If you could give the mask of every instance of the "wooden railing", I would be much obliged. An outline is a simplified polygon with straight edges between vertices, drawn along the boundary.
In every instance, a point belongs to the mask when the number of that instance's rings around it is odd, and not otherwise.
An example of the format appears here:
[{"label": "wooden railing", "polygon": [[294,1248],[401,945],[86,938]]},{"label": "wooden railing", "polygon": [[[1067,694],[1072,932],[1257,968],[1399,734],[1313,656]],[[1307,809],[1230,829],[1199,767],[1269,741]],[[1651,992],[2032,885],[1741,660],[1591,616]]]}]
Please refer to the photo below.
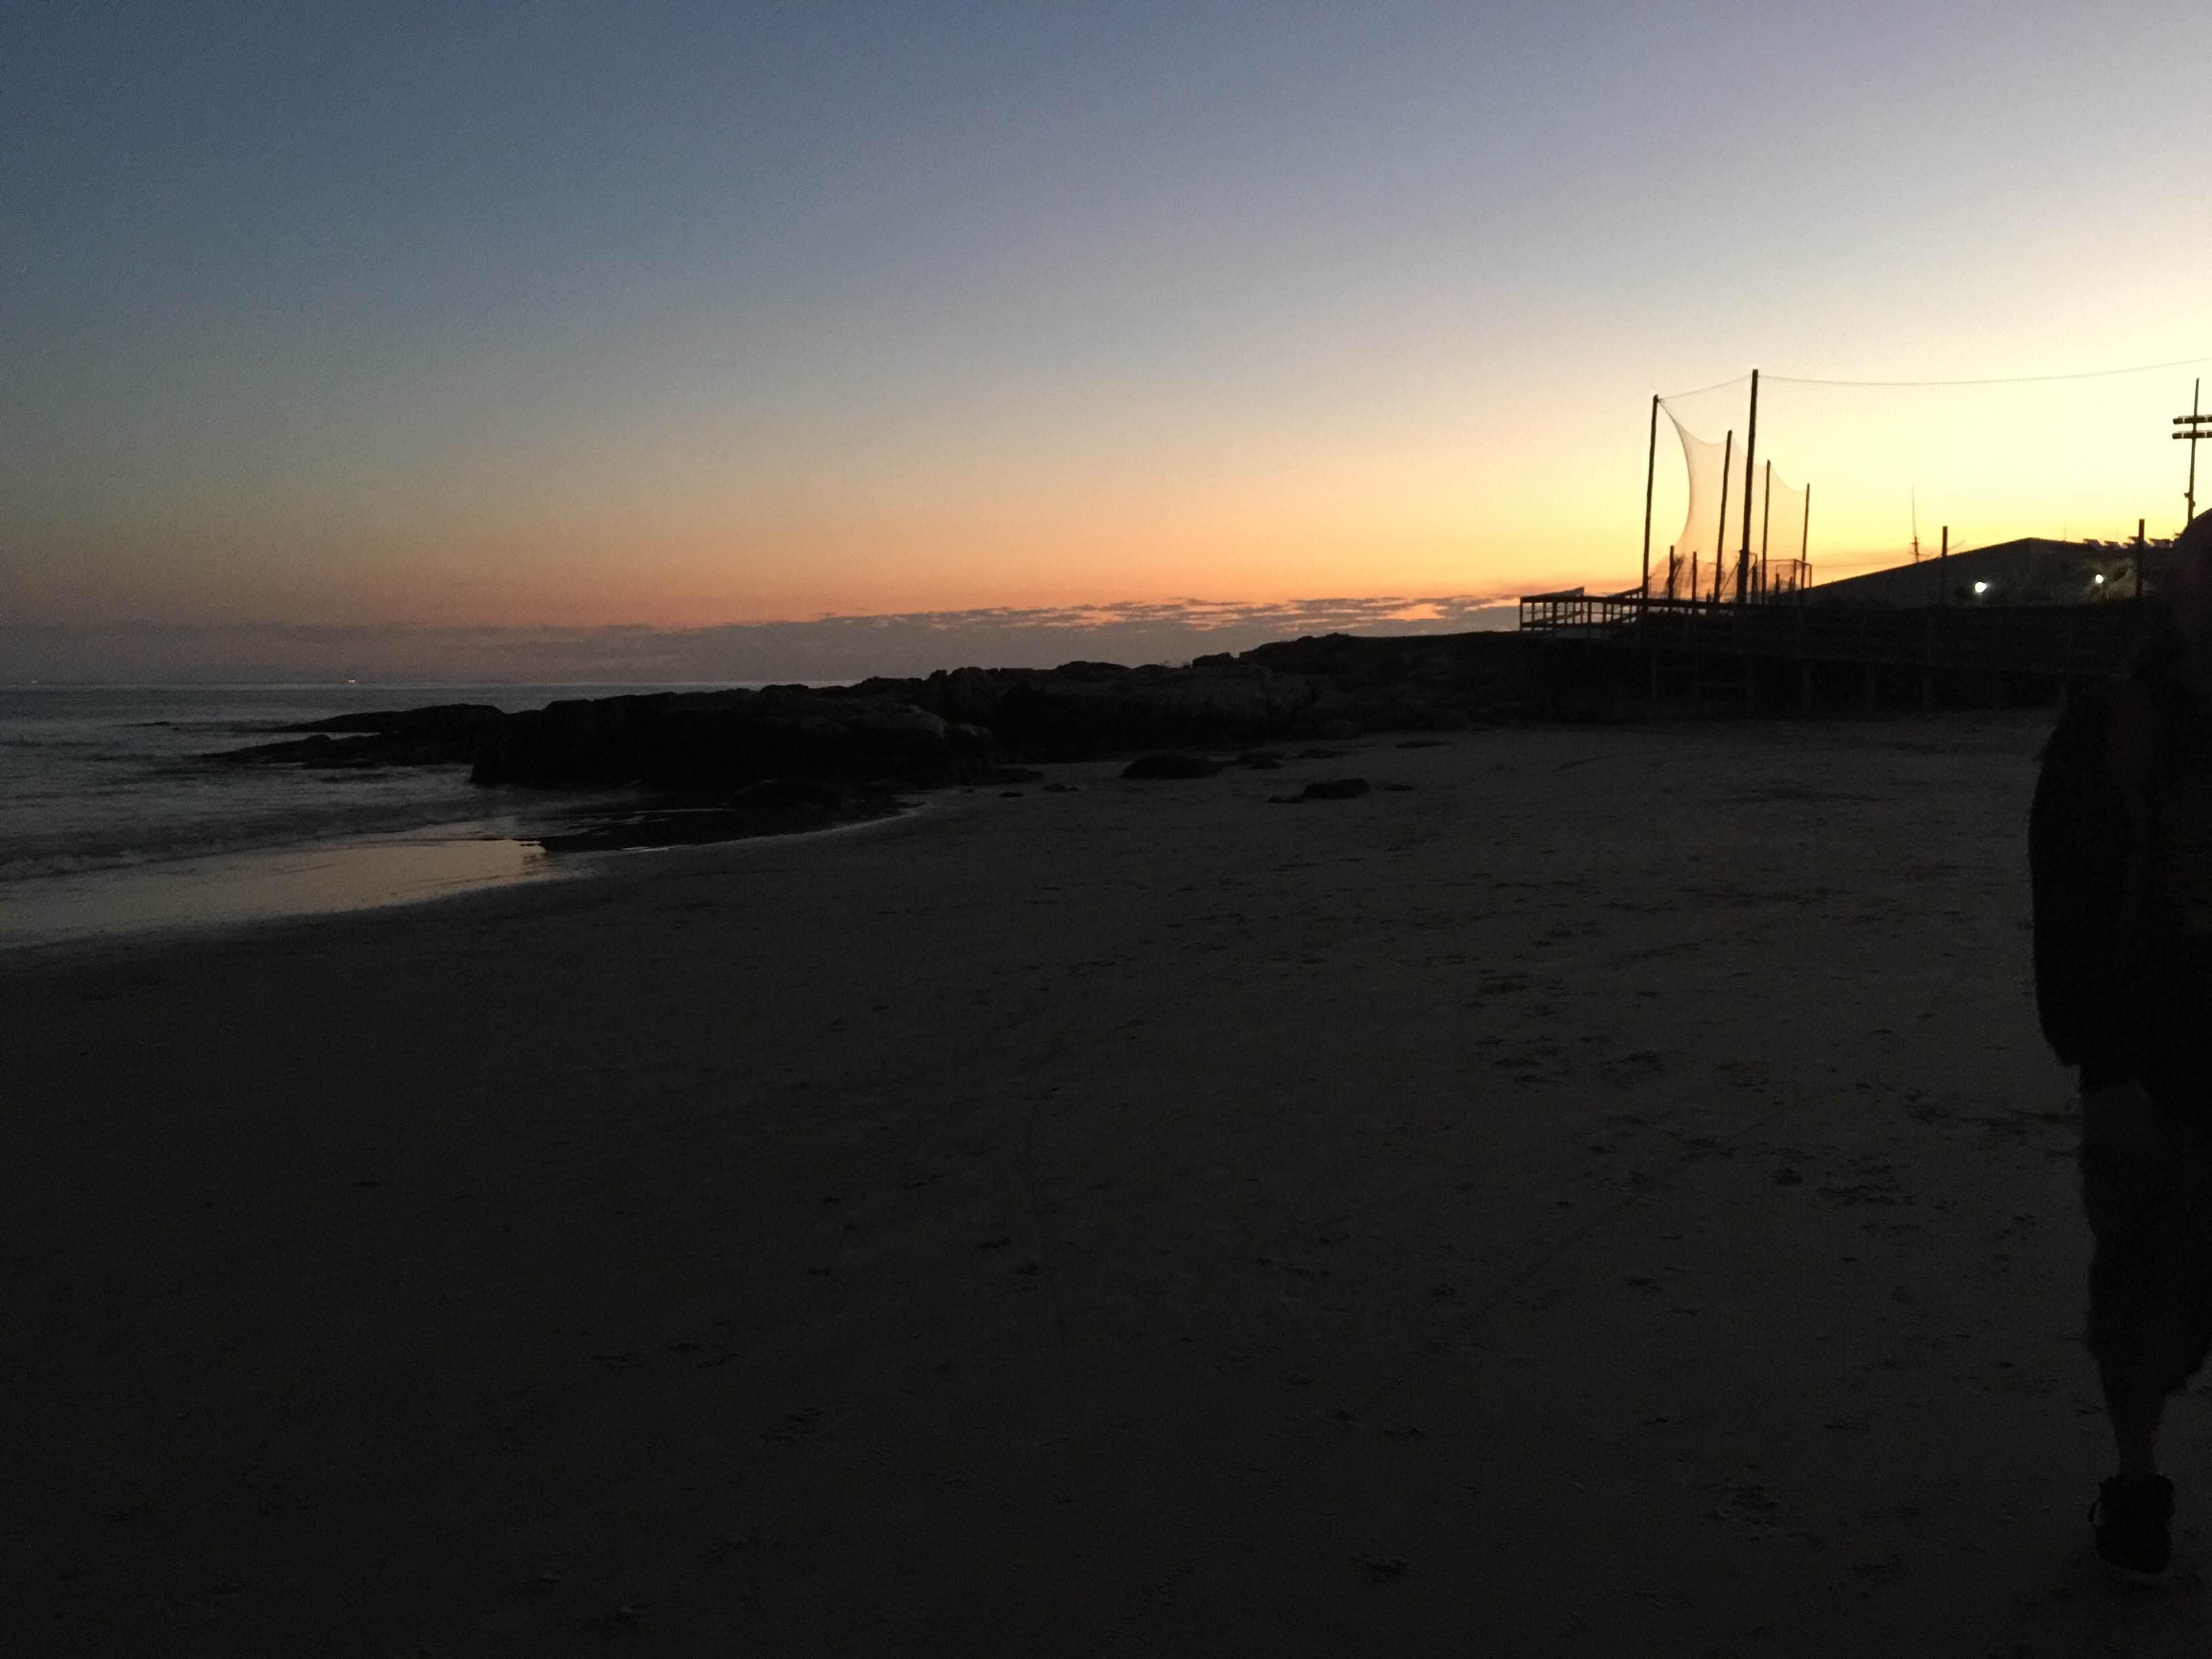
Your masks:
[{"label": "wooden railing", "polygon": [[1749,604],[1649,599],[1632,592],[1602,596],[1572,594],[1533,595],[1521,600],[1519,623],[1523,630],[1617,646],[1753,656],[2063,674],[2104,672],[2117,666],[2157,622],[2152,607],[2133,601],[2075,605],[1929,607],[1917,609],[1832,605],[1792,598]]}]

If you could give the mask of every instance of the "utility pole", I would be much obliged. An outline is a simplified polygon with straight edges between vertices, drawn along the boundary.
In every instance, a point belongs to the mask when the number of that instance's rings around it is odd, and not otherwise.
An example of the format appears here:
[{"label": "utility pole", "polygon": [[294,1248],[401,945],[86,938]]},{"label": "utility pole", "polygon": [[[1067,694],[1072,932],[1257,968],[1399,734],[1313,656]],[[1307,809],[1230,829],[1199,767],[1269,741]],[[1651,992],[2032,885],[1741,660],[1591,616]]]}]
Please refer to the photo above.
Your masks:
[{"label": "utility pole", "polygon": [[1750,589],[1749,568],[1751,548],[1751,525],[1753,485],[1756,474],[1756,437],[1759,374],[1757,368],[1752,369],[1750,378],[1746,474],[1741,532],[1741,544],[1737,568],[1737,603],[1748,603]]},{"label": "utility pole", "polygon": [[2195,516],[2194,500],[2196,446],[2200,438],[2212,439],[2212,415],[2200,414],[2201,377],[2194,382],[2191,412],[2188,416],[2174,416],[2173,425],[2180,428],[2172,434],[2176,441],[2186,440],[2190,445],[2185,524],[2192,521]]},{"label": "utility pole", "polygon": [[1639,590],[1639,605],[1649,597],[1650,583],[1650,549],[1654,481],[1656,474],[1656,422],[1660,403],[1659,394],[1654,394],[1651,402],[1647,452],[1647,485],[1643,538],[1642,568],[1643,574]]},{"label": "utility pole", "polygon": [[1948,606],[1948,594],[1947,582],[1948,527],[1947,523],[1942,528],[1936,579],[1939,606]]}]

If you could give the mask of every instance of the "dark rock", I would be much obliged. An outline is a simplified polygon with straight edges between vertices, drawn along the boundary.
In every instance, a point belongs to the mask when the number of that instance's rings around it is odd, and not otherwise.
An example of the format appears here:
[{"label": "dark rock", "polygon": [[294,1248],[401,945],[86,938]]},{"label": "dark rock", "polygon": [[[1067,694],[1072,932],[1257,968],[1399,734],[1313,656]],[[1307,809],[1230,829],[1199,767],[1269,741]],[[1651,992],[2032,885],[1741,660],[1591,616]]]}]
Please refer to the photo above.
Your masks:
[{"label": "dark rock", "polygon": [[1128,764],[1120,775],[1126,779],[1149,780],[1177,780],[1211,777],[1224,769],[1223,763],[1199,756],[1164,753],[1146,755]]},{"label": "dark rock", "polygon": [[414,709],[351,714],[281,727],[281,731],[313,735],[217,752],[205,758],[238,763],[291,764],[323,768],[458,764],[471,762],[484,734],[496,728],[506,717],[495,706],[451,703]]},{"label": "dark rock", "polygon": [[1008,754],[1032,760],[1081,760],[1146,746],[1229,744],[1265,737],[1281,730],[1312,696],[1308,685],[1254,670],[1119,670],[1100,665],[1069,665],[1048,674],[1023,674],[1000,684],[988,724]]},{"label": "dark rock", "polygon": [[1321,721],[1316,728],[1316,734],[1326,740],[1340,742],[1358,738],[1363,733],[1363,728],[1359,723],[1354,720],[1339,718]]},{"label": "dark rock", "polygon": [[1273,642],[1245,653],[1237,660],[1259,663],[1276,672],[1335,677],[1354,671],[1364,656],[1360,647],[1366,642],[1349,635],[1335,633],[1322,636],[1303,636],[1295,641]]},{"label": "dark rock", "polygon": [[973,780],[991,767],[991,733],[887,696],[848,697],[785,688],[750,691],[647,695],[556,702],[542,710],[510,716],[486,737],[471,774],[477,781],[542,787],[613,787],[629,784],[690,793],[726,788],[771,777],[838,777],[927,786]]},{"label": "dark rock", "polygon": [[988,726],[994,726],[998,690],[991,676],[981,669],[967,667],[948,672],[942,670],[928,678],[928,694],[910,699],[950,720]]},{"label": "dark rock", "polygon": [[1240,755],[1235,763],[1248,769],[1279,769],[1285,764],[1280,756],[1271,751],[1254,751]]},{"label": "dark rock", "polygon": [[613,787],[637,781],[643,768],[640,757],[665,709],[676,701],[674,692],[557,701],[539,710],[517,714],[487,734],[472,763],[472,780],[477,783],[582,787]]},{"label": "dark rock", "polygon": [[1346,799],[1369,793],[1370,785],[1364,778],[1354,777],[1337,780],[1319,780],[1308,783],[1301,793],[1299,799],[1304,800]]}]

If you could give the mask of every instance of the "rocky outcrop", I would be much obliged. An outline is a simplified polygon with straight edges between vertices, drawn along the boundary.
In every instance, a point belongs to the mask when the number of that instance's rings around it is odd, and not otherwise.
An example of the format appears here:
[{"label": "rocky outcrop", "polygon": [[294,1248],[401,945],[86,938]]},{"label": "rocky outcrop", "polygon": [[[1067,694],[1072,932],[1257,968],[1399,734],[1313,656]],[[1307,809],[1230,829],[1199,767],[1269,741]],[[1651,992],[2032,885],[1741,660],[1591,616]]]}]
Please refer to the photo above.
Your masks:
[{"label": "rocky outcrop", "polygon": [[[1528,640],[1514,634],[1368,639],[1337,635],[1287,641],[1174,668],[1073,662],[1049,671],[962,668],[913,679],[878,678],[828,690],[795,686],[573,699],[512,714],[476,703],[345,715],[292,729],[302,734],[216,758],[328,766],[468,763],[477,782],[553,788],[635,787],[690,800],[721,800],[767,781],[819,780],[854,791],[991,781],[1007,763],[1065,762],[1135,752],[1246,751],[1247,764],[1267,765],[1253,746],[1291,737],[1344,739],[1372,731],[1440,732],[1537,710]],[[804,811],[787,801],[775,812]]]},{"label": "rocky outcrop", "polygon": [[1004,754],[1033,762],[1089,758],[1138,750],[1239,746],[1291,735],[1352,737],[1366,731],[1441,731],[1538,712],[1531,688],[1525,639],[1516,634],[1484,634],[1374,639],[1338,635],[1281,642],[1243,653],[1202,656],[1185,668],[1144,667],[1076,662],[1050,671],[960,669],[916,680],[871,680],[854,690],[900,696],[951,719],[988,727]]},{"label": "rocky outcrop", "polygon": [[1235,659],[1210,659],[1203,665],[1174,668],[1076,662],[1049,671],[963,669],[910,681],[871,681],[857,690],[879,687],[948,718],[988,728],[1006,756],[1034,762],[1093,758],[1139,749],[1241,744],[1285,731],[1316,696],[1316,688],[1301,675],[1285,676]]},{"label": "rocky outcrop", "polygon": [[660,694],[565,701],[508,717],[487,733],[476,755],[471,777],[479,783],[554,787],[635,785],[676,792],[726,790],[773,778],[839,778],[928,787],[981,777],[994,763],[992,733],[886,695],[849,696],[791,687],[690,694]]}]

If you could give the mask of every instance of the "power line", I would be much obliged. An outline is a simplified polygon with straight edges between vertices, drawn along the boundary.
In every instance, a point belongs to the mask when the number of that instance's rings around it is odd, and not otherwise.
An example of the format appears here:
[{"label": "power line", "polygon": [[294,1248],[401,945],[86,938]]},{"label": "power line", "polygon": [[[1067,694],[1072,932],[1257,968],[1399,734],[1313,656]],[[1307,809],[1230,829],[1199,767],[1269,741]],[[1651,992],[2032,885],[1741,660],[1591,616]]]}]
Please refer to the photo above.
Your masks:
[{"label": "power line", "polygon": [[[1796,385],[1888,389],[1960,387],[2063,382],[2118,377],[2212,364],[2212,354],[2145,365],[2066,374],[1932,380],[1861,380],[1763,374],[1764,380]],[[1699,396],[1746,381],[1747,374],[1693,391],[1662,396],[1662,404]]]}]

